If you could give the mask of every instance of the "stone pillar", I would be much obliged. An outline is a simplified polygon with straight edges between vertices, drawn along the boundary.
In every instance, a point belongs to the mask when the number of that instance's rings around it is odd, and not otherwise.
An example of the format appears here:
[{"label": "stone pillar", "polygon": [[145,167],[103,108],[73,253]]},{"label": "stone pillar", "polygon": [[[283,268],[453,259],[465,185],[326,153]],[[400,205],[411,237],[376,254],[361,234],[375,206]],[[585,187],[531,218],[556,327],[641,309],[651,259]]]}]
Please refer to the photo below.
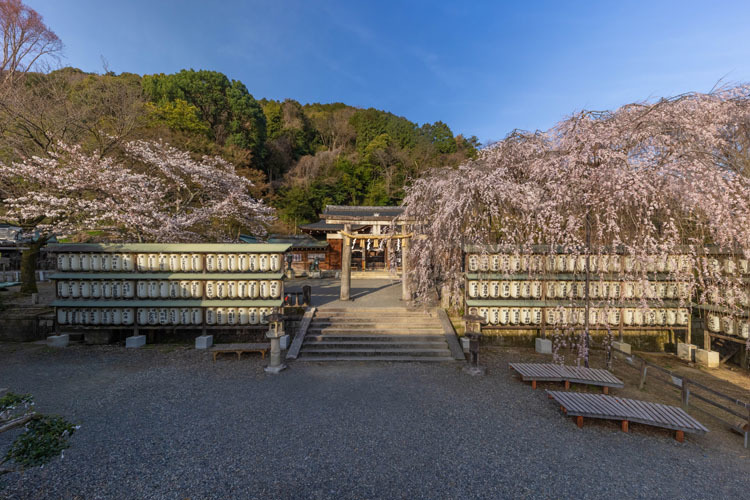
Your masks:
[{"label": "stone pillar", "polygon": [[[342,238],[341,277],[340,296],[340,300],[344,301],[348,301],[350,297],[351,267],[351,239],[347,236],[343,235]],[[351,224],[344,224],[344,232],[351,235]]]},{"label": "stone pillar", "polygon": [[[408,277],[408,272],[410,269],[408,260],[408,256],[410,244],[409,238],[405,237],[402,240],[401,250],[402,254],[401,262],[402,266],[402,301],[406,302],[411,300],[411,292]],[[406,235],[406,225],[404,222],[403,229],[403,234]]]}]

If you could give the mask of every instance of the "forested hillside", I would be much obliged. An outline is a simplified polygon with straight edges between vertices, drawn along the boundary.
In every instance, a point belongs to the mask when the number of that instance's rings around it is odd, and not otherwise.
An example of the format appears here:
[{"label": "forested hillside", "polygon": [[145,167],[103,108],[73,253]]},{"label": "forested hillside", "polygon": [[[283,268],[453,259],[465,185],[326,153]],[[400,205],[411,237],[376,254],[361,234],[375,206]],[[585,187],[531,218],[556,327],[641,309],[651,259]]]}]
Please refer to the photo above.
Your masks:
[{"label": "forested hillside", "polygon": [[18,79],[4,96],[0,105],[0,128],[3,138],[0,157],[5,162],[35,155],[46,156],[52,154],[58,141],[81,145],[86,150],[117,156],[124,142],[137,139],[160,140],[196,155],[218,155],[235,165],[241,174],[255,182],[254,196],[263,198],[275,208],[289,231],[296,224],[313,221],[326,203],[383,205],[398,204],[402,198],[404,185],[421,173],[433,167],[455,165],[476,154],[478,139],[456,135],[442,121],[420,125],[385,111],[357,108],[341,103],[304,105],[291,99],[280,101],[255,98],[243,83],[218,72],[186,70],[173,74],[138,75],[126,73],[89,74],[74,68],[66,68],[46,73],[29,73]]}]

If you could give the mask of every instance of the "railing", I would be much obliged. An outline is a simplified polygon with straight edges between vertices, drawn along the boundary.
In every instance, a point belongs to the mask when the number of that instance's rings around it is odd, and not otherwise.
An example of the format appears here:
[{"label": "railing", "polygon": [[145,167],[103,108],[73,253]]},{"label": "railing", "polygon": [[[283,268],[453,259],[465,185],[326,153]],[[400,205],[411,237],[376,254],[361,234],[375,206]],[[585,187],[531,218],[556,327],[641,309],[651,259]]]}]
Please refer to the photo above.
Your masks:
[{"label": "railing", "polygon": [[[725,424],[744,437],[744,447],[748,449],[750,434],[750,403],[719,392],[691,379],[676,374],[671,371],[637,356],[619,350],[613,347],[612,351],[623,356],[628,366],[640,371],[639,389],[643,389],[646,383],[647,378],[650,374],[652,379],[679,390],[683,409],[687,412],[691,407]],[[691,405],[691,397],[729,414],[742,419],[745,423],[730,422],[715,412],[711,412],[695,404]],[[666,375],[668,379],[656,376],[655,373]],[[701,391],[706,394],[702,394],[695,391]]]}]

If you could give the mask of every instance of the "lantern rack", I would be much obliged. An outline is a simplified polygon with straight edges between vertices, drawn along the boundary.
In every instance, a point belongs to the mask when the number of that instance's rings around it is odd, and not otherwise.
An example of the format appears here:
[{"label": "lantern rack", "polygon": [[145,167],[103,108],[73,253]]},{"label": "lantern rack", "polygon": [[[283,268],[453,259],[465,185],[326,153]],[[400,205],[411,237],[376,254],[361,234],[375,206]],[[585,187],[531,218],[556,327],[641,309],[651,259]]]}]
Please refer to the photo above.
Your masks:
[{"label": "lantern rack", "polygon": [[60,244],[49,246],[57,255],[57,271],[51,278],[55,283],[55,329],[56,333],[88,331],[98,329],[133,330],[136,334],[140,330],[235,330],[267,328],[266,317],[283,306],[284,278],[282,271],[284,255],[292,245],[282,244]]}]

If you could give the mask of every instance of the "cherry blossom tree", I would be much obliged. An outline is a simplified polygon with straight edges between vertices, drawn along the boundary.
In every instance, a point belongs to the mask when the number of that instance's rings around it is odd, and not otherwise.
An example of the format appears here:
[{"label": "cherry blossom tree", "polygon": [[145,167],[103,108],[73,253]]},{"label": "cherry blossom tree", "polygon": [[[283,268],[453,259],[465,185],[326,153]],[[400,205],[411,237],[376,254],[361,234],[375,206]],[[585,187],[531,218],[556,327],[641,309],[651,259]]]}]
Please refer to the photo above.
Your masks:
[{"label": "cherry blossom tree", "polygon": [[[698,303],[707,303],[718,287],[744,289],[740,276],[723,273],[708,254],[714,247],[746,259],[750,257],[750,183],[747,174],[746,128],[750,120],[750,86],[743,85],[703,94],[688,94],[651,103],[634,103],[610,112],[579,112],[545,132],[516,132],[482,151],[477,159],[459,167],[436,170],[415,181],[407,191],[404,219],[413,221],[418,237],[411,248],[412,282],[418,297],[427,297],[435,288],[449,290],[457,306],[462,284],[462,252],[466,245],[492,245],[520,255],[530,255],[542,245],[547,253],[604,255],[616,249],[630,256],[635,265],[620,272],[622,277],[640,281],[647,287],[647,271],[669,255],[686,255],[687,265],[670,271],[674,278],[686,283]],[[739,312],[741,303],[730,295],[721,305]],[[606,307],[609,300],[600,300],[599,306]],[[683,305],[689,305],[687,296],[681,298]],[[588,339],[588,327],[582,336]]]},{"label": "cherry blossom tree", "polygon": [[[236,173],[232,165],[217,157],[205,157],[197,161],[188,154],[160,142],[134,141],[125,144],[120,158],[85,153],[79,146],[59,145],[49,158],[33,157],[21,162],[0,165],[0,219],[38,233],[37,247],[43,245],[51,235],[80,238],[95,231],[108,241],[170,242],[179,241],[235,241],[242,230],[262,236],[274,218],[272,209],[249,195],[254,183]],[[33,283],[34,270],[32,266],[29,280]]]}]

